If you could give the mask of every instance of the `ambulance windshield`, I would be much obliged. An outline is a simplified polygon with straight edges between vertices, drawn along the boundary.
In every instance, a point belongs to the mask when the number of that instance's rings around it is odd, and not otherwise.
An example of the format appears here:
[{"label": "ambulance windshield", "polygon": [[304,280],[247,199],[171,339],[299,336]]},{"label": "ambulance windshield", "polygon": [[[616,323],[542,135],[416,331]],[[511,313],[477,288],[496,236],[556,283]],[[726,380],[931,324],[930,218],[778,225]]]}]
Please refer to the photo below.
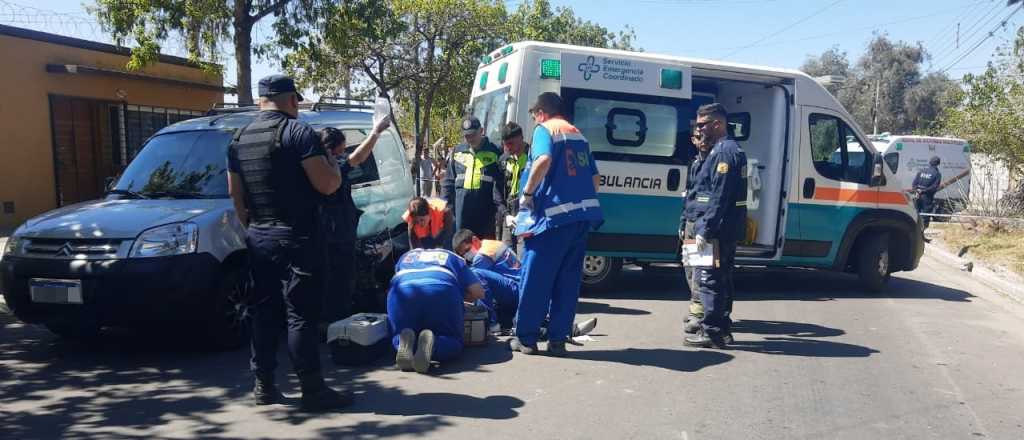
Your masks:
[{"label": "ambulance windshield", "polygon": [[509,87],[507,87],[476,97],[472,103],[472,114],[479,119],[484,129],[484,133],[492,143],[500,144],[501,140],[500,135],[501,131],[501,127],[506,121],[508,105]]}]

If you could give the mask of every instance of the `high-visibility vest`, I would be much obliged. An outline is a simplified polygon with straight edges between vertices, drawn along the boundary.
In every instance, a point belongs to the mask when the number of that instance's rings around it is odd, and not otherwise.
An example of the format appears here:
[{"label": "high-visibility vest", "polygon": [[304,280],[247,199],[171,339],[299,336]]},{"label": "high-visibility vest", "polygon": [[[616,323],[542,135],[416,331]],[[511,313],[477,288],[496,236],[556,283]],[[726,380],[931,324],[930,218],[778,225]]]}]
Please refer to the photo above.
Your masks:
[{"label": "high-visibility vest", "polygon": [[444,200],[432,198],[428,199],[430,221],[428,226],[421,226],[415,223],[414,218],[408,210],[403,214],[402,218],[407,224],[411,232],[418,238],[430,237],[434,238],[438,237],[445,227],[445,211],[447,204]]}]

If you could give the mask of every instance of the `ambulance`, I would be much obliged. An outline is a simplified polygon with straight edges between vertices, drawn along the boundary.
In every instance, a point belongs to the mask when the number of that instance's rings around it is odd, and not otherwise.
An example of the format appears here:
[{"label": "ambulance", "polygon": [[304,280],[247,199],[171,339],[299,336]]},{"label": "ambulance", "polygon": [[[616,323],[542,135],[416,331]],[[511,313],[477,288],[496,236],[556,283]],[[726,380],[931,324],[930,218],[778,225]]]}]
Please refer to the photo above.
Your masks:
[{"label": "ambulance", "polygon": [[[689,141],[699,105],[720,101],[729,112],[728,135],[740,143],[748,157],[748,233],[737,249],[737,265],[799,267],[856,273],[865,288],[881,291],[893,272],[915,270],[923,251],[923,237],[912,202],[880,154],[837,100],[814,79],[798,71],[653,54],[525,41],[502,47],[482,57],[472,88],[470,106],[490,139],[499,139],[501,124],[515,120],[530,134],[535,126],[527,111],[531,103],[541,92],[556,92],[563,98],[565,115],[588,139],[601,176],[599,198],[607,221],[590,235],[584,266],[584,286],[595,290],[610,286],[625,264],[679,263],[678,231],[688,168],[697,150]],[[855,161],[853,150],[867,155]]]},{"label": "ambulance", "polygon": [[970,145],[966,140],[958,138],[908,135],[891,135],[884,133],[878,136],[872,136],[871,140],[878,152],[882,153],[884,161],[903,189],[909,191],[918,172],[922,169],[928,167],[929,161],[932,157],[940,157],[939,170],[942,176],[942,186],[935,196],[935,208],[937,213],[947,214],[957,212],[966,206],[970,197],[971,177]]}]

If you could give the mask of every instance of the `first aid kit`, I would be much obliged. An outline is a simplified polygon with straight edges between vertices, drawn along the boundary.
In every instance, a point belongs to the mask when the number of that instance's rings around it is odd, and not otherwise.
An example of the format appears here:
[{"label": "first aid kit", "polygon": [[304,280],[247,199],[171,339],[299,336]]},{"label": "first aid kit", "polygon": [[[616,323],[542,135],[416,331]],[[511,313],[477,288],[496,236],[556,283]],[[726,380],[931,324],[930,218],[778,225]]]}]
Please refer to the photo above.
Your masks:
[{"label": "first aid kit", "polygon": [[466,305],[464,315],[464,346],[478,346],[487,344],[487,329],[488,313],[485,307],[474,305]]},{"label": "first aid kit", "polygon": [[327,336],[327,342],[331,350],[332,360],[339,365],[364,365],[374,361],[387,353],[391,347],[388,336],[387,314],[359,313],[333,323],[328,327]]}]

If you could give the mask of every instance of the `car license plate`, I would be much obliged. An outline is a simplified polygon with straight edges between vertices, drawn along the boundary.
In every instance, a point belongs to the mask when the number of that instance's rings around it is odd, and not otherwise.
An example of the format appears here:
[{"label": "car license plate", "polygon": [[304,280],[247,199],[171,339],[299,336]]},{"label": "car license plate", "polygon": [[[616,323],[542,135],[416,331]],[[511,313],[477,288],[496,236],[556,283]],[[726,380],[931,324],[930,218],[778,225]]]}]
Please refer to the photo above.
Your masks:
[{"label": "car license plate", "polygon": [[49,279],[34,278],[30,280],[30,297],[32,302],[41,303],[70,304],[83,304],[81,280]]}]

